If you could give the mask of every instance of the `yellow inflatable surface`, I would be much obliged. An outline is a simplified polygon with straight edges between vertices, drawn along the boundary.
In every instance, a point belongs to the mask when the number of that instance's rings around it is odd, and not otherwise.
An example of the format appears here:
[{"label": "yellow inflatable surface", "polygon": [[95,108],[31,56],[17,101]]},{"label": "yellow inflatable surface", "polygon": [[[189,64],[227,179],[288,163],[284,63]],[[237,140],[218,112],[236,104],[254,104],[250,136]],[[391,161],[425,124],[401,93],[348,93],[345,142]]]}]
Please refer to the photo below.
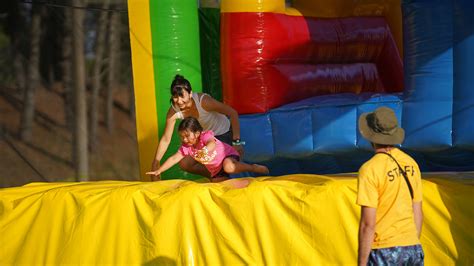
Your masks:
[{"label": "yellow inflatable surface", "polygon": [[[278,177],[265,177],[250,179],[250,186],[238,190],[232,187],[232,180],[216,184],[177,180],[154,182],[118,182],[112,181],[80,183],[34,183],[21,187],[0,189],[0,265],[57,265],[61,264],[158,265],[356,265],[358,223],[360,208],[355,204],[357,179],[350,176],[291,175]],[[430,176],[425,175],[423,180],[424,198],[423,208],[425,216],[422,237],[426,265],[474,265],[474,232],[470,228],[474,223],[473,201],[474,195],[473,178]]]}]

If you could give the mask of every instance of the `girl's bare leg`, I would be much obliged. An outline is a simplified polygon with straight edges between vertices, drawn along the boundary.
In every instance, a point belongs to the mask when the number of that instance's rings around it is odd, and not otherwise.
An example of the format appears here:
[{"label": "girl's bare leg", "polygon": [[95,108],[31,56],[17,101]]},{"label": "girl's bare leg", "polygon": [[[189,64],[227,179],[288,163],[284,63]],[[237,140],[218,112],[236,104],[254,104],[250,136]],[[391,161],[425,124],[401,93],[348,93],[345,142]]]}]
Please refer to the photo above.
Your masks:
[{"label": "girl's bare leg", "polygon": [[250,181],[246,179],[237,178],[227,181],[226,183],[230,185],[234,188],[243,188],[247,187],[250,183]]},{"label": "girl's bare leg", "polygon": [[244,172],[252,172],[264,175],[268,175],[269,171],[267,167],[262,165],[254,164],[249,164],[238,161],[231,157],[229,157],[224,159],[223,164],[224,171],[229,174],[234,174]]},{"label": "girl's bare leg", "polygon": [[[254,164],[252,165],[240,162],[231,157],[228,158],[224,159],[223,164],[224,171],[229,174],[234,174],[244,172],[253,172],[263,174],[267,174],[270,172],[266,166]],[[250,180],[237,178],[236,179],[232,179],[224,183],[228,184],[235,188],[245,188],[250,184]],[[212,178],[212,182],[220,182],[225,181],[229,179],[228,177],[216,177]]]},{"label": "girl's bare leg", "polygon": [[194,174],[200,175],[206,177],[210,178],[210,172],[206,169],[204,165],[201,164],[196,161],[190,156],[185,156],[179,163],[180,168],[185,171]]},{"label": "girl's bare leg", "polygon": [[220,182],[231,179],[229,177],[219,176],[217,177],[211,178],[211,182]]}]

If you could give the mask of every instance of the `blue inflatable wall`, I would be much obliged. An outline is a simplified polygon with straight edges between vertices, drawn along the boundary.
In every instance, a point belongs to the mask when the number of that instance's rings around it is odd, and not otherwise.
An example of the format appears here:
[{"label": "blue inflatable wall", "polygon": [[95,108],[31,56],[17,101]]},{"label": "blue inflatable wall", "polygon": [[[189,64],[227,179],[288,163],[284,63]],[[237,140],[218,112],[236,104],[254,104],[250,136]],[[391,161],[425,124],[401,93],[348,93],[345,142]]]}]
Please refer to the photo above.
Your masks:
[{"label": "blue inflatable wall", "polygon": [[363,94],[359,95],[347,94],[320,96],[283,106],[264,114],[241,116],[242,138],[247,142],[245,161],[263,163],[270,167],[272,174],[276,175],[296,173],[336,173],[357,171],[361,164],[373,154],[369,143],[359,135],[357,125],[358,117],[362,112],[372,111],[380,106],[388,106],[394,109],[402,126],[406,131],[406,138],[401,148],[416,158],[423,171],[463,171],[474,170],[474,0],[407,0],[402,3],[404,38],[404,53],[405,89],[403,94]]},{"label": "blue inflatable wall", "polygon": [[470,151],[474,151],[474,1],[470,0],[457,0],[453,6],[454,19],[453,50],[454,93],[453,94],[454,103],[453,110],[453,146]]}]

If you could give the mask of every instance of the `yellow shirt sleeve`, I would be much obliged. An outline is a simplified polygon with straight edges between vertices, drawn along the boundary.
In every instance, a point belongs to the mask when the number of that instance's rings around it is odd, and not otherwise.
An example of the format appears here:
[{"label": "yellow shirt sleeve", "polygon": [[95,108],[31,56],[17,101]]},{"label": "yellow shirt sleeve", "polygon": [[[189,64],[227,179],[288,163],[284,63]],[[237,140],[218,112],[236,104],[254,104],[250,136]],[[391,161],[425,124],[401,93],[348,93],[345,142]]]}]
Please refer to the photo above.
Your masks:
[{"label": "yellow shirt sleeve", "polygon": [[361,206],[366,206],[368,207],[377,208],[378,204],[378,190],[376,184],[374,175],[370,168],[362,166],[359,171],[358,180],[358,188],[357,199],[356,203]]}]

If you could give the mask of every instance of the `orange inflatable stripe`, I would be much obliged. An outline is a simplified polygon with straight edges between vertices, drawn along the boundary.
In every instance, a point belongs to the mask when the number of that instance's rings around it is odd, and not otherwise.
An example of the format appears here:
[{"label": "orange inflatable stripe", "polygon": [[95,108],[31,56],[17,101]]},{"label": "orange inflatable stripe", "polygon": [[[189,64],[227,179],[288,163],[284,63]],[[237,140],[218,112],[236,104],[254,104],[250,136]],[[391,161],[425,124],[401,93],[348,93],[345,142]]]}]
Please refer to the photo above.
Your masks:
[{"label": "orange inflatable stripe", "polygon": [[359,16],[380,16],[385,17],[389,25],[401,55],[403,56],[402,45],[402,25],[401,0],[368,0],[358,1],[336,0],[327,1],[325,0],[292,0],[292,7],[287,7],[284,0],[223,0],[221,3],[221,13],[242,12],[268,12],[284,14],[294,16],[299,16],[325,18],[335,18]]},{"label": "orange inflatable stripe", "polygon": [[260,1],[252,0],[225,0],[221,2],[221,13],[234,12],[264,12],[285,13],[286,11],[285,0]]}]

